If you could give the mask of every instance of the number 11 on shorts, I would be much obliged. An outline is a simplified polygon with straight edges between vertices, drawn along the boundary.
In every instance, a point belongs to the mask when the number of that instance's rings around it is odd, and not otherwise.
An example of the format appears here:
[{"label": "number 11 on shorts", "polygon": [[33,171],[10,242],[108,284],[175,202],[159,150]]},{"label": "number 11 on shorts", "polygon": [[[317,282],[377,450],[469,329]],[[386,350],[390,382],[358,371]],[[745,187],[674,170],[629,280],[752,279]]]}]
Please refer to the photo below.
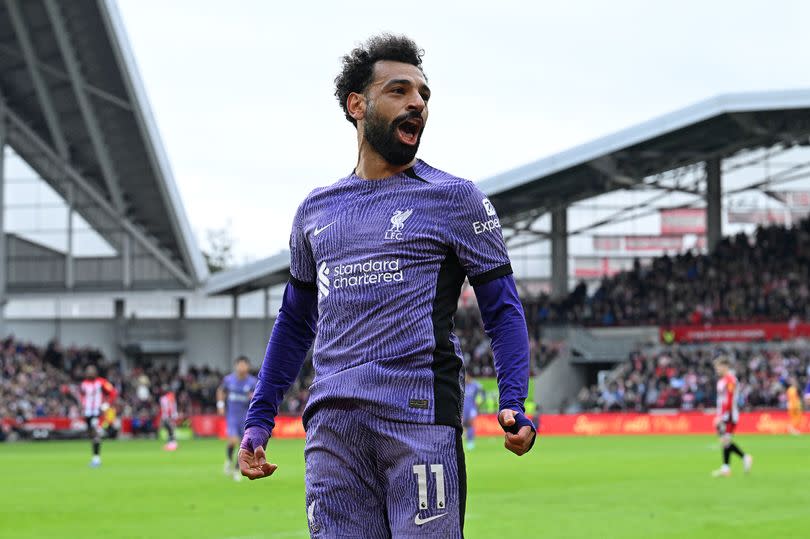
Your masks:
[{"label": "number 11 on shorts", "polygon": [[[427,465],[422,464],[413,466],[413,473],[417,476],[418,490],[418,507],[420,511],[428,508],[427,475]],[[435,475],[436,493],[436,507],[439,509],[445,509],[445,489],[444,468],[442,464],[430,464],[430,471]]]}]

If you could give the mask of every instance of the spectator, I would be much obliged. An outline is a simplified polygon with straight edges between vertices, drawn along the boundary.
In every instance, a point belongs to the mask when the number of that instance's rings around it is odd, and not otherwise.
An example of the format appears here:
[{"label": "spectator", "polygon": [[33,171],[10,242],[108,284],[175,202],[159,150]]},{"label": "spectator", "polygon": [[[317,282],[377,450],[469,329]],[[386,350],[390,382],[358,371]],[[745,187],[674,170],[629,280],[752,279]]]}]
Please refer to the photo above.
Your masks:
[{"label": "spectator", "polygon": [[810,320],[810,219],[805,219],[794,227],[772,226],[758,228],[752,239],[743,234],[723,239],[711,254],[704,255],[688,252],[675,256],[663,256],[655,259],[646,267],[636,261],[632,269],[604,279],[594,293],[589,296],[582,283],[562,301],[553,301],[546,295],[530,301],[526,308],[538,322],[565,323],[573,322],[604,326],[637,324],[700,324],[708,322],[793,321]]},{"label": "spectator", "polygon": [[[583,388],[578,396],[579,407],[585,411],[608,411],[623,410],[644,411],[656,408],[676,408],[684,410],[697,410],[715,407],[716,378],[711,360],[722,351],[703,347],[672,347],[650,354],[637,352],[627,361],[615,367],[602,387]],[[793,347],[775,346],[761,348],[749,347],[723,351],[736,359],[735,370],[739,383],[738,396],[740,409],[785,408],[784,394],[787,380],[794,376],[802,388],[810,378],[810,347],[804,343]]]}]

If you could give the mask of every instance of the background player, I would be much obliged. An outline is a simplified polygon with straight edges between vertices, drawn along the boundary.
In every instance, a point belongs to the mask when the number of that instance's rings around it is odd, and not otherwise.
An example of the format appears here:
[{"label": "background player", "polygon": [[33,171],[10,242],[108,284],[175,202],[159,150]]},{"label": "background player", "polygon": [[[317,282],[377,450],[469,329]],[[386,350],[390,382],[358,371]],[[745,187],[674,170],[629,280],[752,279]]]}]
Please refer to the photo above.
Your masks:
[{"label": "background player", "polygon": [[161,419],[161,424],[167,430],[168,440],[163,448],[168,451],[176,451],[177,445],[175,434],[176,421],[178,416],[176,398],[174,393],[169,386],[162,386],[162,394],[159,399]]},{"label": "background player", "polygon": [[786,392],[787,402],[787,409],[789,418],[788,431],[790,434],[797,435],[801,435],[802,413],[802,404],[799,392],[798,382],[795,378],[791,378]]},{"label": "background player", "polygon": [[714,363],[715,369],[718,376],[717,389],[717,414],[715,418],[715,424],[722,446],[722,467],[712,473],[713,477],[726,477],[731,475],[729,463],[731,453],[738,454],[743,460],[745,473],[749,473],[752,465],[752,457],[741,450],[732,439],[739,416],[737,401],[738,382],[736,377],[731,370],[731,362],[727,356],[719,356]]},{"label": "background player", "polygon": [[437,169],[415,158],[427,118],[430,92],[421,64],[422,51],[407,36],[377,35],[345,56],[335,92],[346,119],[356,127],[357,155],[355,171],[330,186],[313,191],[298,208],[290,237],[291,274],[265,356],[256,393],[249,410],[239,458],[243,473],[253,480],[271,475],[277,467],[266,461],[265,449],[283,393],[291,386],[314,340],[313,365],[315,372],[303,418],[305,427],[306,503],[310,532],[315,537],[439,537],[462,538],[466,495],[466,477],[462,436],[463,367],[459,340],[452,329],[463,282],[468,278],[475,292],[486,332],[491,339],[499,390],[499,421],[505,433],[505,448],[520,456],[531,450],[536,432],[523,410],[528,391],[529,347],[526,323],[496,212],[488,198],[472,183]]},{"label": "background player", "polygon": [[807,384],[804,390],[804,402],[807,407],[810,408],[810,378],[809,376],[807,383]]},{"label": "background player", "polygon": [[106,379],[100,376],[95,366],[90,365],[86,368],[84,380],[80,383],[80,400],[89,435],[92,441],[92,457],[90,467],[97,467],[101,465],[100,449],[103,432],[100,420],[102,413],[108,409],[111,403],[115,401],[117,394],[115,387]]},{"label": "background player", "polygon": [[465,374],[465,384],[463,416],[463,424],[466,440],[466,446],[469,451],[475,448],[475,432],[474,421],[478,414],[478,397],[482,391],[482,387],[471,375],[468,370]]},{"label": "background player", "polygon": [[235,481],[241,480],[238,464],[234,459],[235,447],[239,444],[244,432],[245,417],[258,380],[250,374],[250,364],[248,358],[240,355],[235,361],[234,372],[225,376],[220,386],[217,390],[217,406],[219,414],[226,416],[226,433],[227,437],[226,456],[224,467],[224,474],[232,476]]}]

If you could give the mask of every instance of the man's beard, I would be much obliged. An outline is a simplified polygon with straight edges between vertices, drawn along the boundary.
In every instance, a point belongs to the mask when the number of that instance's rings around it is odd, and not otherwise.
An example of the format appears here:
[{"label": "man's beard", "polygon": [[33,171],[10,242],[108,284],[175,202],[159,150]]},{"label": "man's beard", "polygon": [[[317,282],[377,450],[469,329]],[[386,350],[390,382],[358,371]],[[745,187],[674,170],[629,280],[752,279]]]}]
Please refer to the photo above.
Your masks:
[{"label": "man's beard", "polygon": [[398,116],[390,124],[386,124],[386,120],[381,116],[376,114],[372,105],[370,104],[366,115],[364,127],[364,136],[373,149],[383,157],[388,163],[398,166],[408,164],[415,158],[421,139],[422,131],[418,133],[416,144],[410,146],[399,141],[396,132],[399,124],[409,119],[416,118],[421,118],[421,114],[415,111]]}]

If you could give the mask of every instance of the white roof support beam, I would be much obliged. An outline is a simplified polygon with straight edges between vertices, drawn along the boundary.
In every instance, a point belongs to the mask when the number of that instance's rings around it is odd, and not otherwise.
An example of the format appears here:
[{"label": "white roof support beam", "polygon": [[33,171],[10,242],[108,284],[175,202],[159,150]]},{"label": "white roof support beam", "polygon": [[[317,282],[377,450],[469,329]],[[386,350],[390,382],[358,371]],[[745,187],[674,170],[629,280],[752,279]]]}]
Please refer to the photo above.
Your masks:
[{"label": "white roof support beam", "polygon": [[57,115],[48,89],[39,68],[39,62],[19,4],[18,0],[6,0],[6,7],[32,81],[34,86],[38,101],[44,116],[53,142],[59,155],[69,160],[69,149],[59,119]]},{"label": "white roof support beam", "polygon": [[[128,112],[132,112],[132,106],[125,100],[85,81],[84,82],[84,87],[86,91],[94,96],[120,108]],[[69,82],[70,78],[68,74],[61,70],[41,60],[37,60],[37,66],[43,73],[48,75],[52,79]],[[0,43],[0,54],[13,58],[25,60],[25,56],[15,48]]]},{"label": "white roof support beam", "polygon": [[104,196],[85,178],[68,163],[63,159],[33,130],[25,124],[23,120],[12,111],[7,109],[5,113],[9,126],[10,135],[15,135],[18,131],[27,143],[33,145],[36,152],[40,154],[77,186],[83,193],[120,226],[123,231],[127,233],[152,256],[156,259],[175,277],[186,286],[193,287],[193,279],[160,248],[153,239],[149,238],[142,230],[118,212]]},{"label": "white roof support beam", "polygon": [[629,189],[644,188],[653,188],[665,190],[669,192],[678,192],[695,195],[701,195],[699,191],[683,187],[666,185],[657,180],[653,180],[646,182],[642,180],[638,180],[630,176],[619,171],[614,159],[610,156],[604,156],[587,163],[591,168],[611,178],[614,183],[618,185],[622,185]]},{"label": "white roof support beam", "polygon": [[85,90],[84,79],[62,16],[55,0],[44,0],[44,5],[54,32],[55,37],[70,78],[71,84],[102,172],[103,178],[115,210],[122,216],[125,211],[124,203],[119,180],[103,138],[93,106]]},{"label": "white roof support beam", "polygon": [[609,177],[615,184],[623,186],[627,188],[631,188],[642,182],[641,181],[619,171],[614,159],[608,155],[593,160],[588,163],[588,166],[596,171]]}]

